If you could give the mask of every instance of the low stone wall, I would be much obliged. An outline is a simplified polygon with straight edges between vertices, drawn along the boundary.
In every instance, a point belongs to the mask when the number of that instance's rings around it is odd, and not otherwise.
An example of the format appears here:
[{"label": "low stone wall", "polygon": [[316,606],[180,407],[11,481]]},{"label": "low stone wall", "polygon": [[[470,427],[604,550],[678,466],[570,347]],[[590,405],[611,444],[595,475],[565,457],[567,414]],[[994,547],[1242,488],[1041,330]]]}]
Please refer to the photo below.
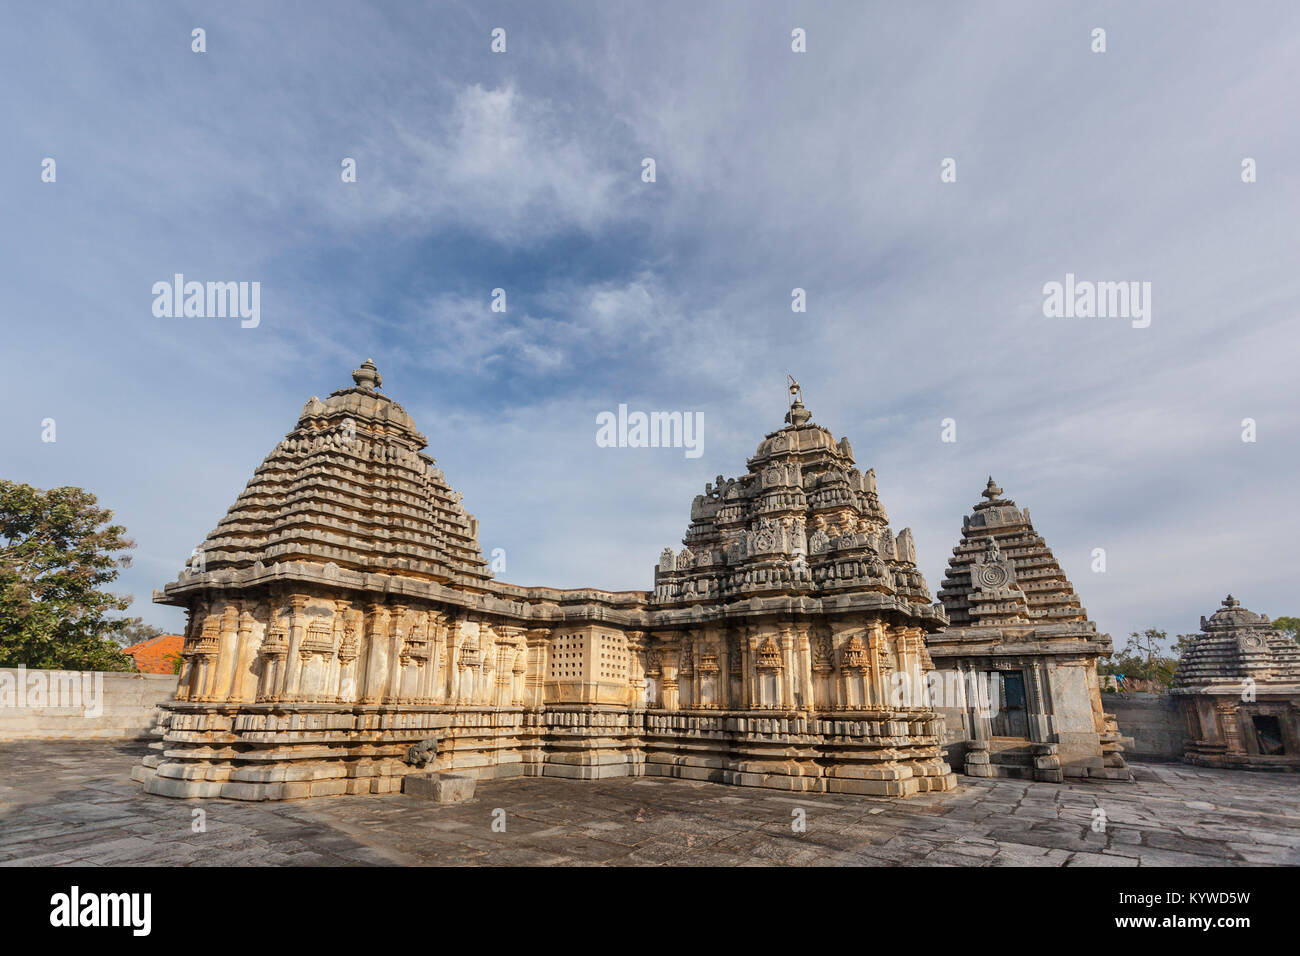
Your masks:
[{"label": "low stone wall", "polygon": [[0,741],[30,739],[131,739],[148,737],[158,722],[157,711],[159,705],[173,696],[177,681],[175,675],[149,675],[133,673],[32,670],[21,668],[0,668]]},{"label": "low stone wall", "polygon": [[1150,761],[1182,761],[1186,746],[1185,724],[1174,697],[1168,694],[1136,693],[1104,693],[1101,698],[1106,712],[1115,715],[1122,736],[1133,739],[1133,746],[1125,745],[1125,758]]}]

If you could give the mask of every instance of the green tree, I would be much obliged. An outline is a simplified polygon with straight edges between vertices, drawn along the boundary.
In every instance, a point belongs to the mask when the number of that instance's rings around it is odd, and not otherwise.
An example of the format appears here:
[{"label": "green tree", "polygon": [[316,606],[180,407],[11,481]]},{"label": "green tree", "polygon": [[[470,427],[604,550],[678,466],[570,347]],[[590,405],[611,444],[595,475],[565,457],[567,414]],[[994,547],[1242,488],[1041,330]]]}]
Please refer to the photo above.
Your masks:
[{"label": "green tree", "polygon": [[1162,645],[1168,639],[1165,631],[1153,628],[1149,628],[1142,632],[1131,632],[1125,646],[1124,653],[1145,661],[1150,665],[1159,659]]},{"label": "green tree", "polygon": [[124,626],[115,638],[124,648],[165,634],[163,630],[152,625],[145,624],[140,616],[124,619]]},{"label": "green tree", "polygon": [[98,507],[96,496],[77,487],[60,487],[48,491],[0,479],[0,666],[24,665],[33,668],[134,671],[133,660],[122,652],[117,640],[129,625],[129,619],[108,618],[106,612],[126,610],[132,599],[99,590],[119,576],[119,558],[115,555],[135,547],[122,526],[111,524],[112,512]]},{"label": "green tree", "polygon": [[[1178,663],[1177,657],[1171,657],[1162,649],[1168,637],[1165,631],[1153,628],[1149,628],[1142,632],[1132,632],[1126,642],[1124,648],[1099,667],[1099,674],[1154,681],[1167,687],[1172,682]],[[1185,638],[1180,636],[1176,645],[1181,650],[1185,645]]]},{"label": "green tree", "polygon": [[1178,635],[1173,650],[1175,659],[1181,661],[1182,659],[1201,635],[1197,634],[1189,634],[1185,635]]},{"label": "green tree", "polygon": [[1300,644],[1300,618],[1292,616],[1282,616],[1275,619],[1271,622],[1280,632]]}]

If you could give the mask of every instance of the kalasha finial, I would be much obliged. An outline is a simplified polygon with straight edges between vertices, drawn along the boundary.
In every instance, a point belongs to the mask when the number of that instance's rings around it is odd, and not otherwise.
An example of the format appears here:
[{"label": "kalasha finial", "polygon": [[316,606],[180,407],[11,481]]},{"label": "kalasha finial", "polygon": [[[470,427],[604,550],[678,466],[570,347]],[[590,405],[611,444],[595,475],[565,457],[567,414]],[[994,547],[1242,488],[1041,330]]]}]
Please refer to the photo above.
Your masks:
[{"label": "kalasha finial", "polygon": [[359,368],[353,371],[352,376],[357,387],[376,389],[382,387],[382,379],[372,359],[368,358]]},{"label": "kalasha finial", "polygon": [[1239,601],[1230,594],[1221,602],[1224,607],[1236,607],[1240,605]]},{"label": "kalasha finial", "polygon": [[983,497],[991,501],[997,498],[1002,494],[1003,490],[996,484],[990,474],[985,490],[981,493]]},{"label": "kalasha finial", "polygon": [[792,375],[787,372],[787,387],[791,397],[790,408],[785,417],[786,422],[796,426],[800,426],[806,423],[812,415],[804,406],[802,402],[802,388]]}]

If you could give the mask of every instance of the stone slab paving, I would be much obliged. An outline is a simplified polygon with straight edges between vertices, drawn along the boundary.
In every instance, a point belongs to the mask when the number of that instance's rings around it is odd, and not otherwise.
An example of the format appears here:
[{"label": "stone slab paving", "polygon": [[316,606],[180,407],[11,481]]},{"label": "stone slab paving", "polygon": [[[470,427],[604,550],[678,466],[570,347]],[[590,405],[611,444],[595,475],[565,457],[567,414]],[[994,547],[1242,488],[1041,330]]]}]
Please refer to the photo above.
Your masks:
[{"label": "stone slab paving", "polygon": [[[148,797],[129,779],[129,772],[147,750],[143,743],[33,741],[0,744],[0,866],[47,865],[616,865],[749,866],[786,865],[983,866],[1220,866],[1300,864],[1300,776],[1205,769],[1175,764],[1138,764],[1136,784],[1073,783],[1063,785],[960,777],[959,791],[894,801],[836,795],[801,795],[678,780],[622,779],[589,782],[536,778],[480,784],[471,802],[443,807],[400,794],[261,804]],[[1105,832],[1093,831],[1094,810],[1105,812]],[[206,832],[195,830],[195,809],[204,811]],[[504,811],[505,832],[492,827],[497,810]],[[807,831],[792,827],[801,814]]]}]

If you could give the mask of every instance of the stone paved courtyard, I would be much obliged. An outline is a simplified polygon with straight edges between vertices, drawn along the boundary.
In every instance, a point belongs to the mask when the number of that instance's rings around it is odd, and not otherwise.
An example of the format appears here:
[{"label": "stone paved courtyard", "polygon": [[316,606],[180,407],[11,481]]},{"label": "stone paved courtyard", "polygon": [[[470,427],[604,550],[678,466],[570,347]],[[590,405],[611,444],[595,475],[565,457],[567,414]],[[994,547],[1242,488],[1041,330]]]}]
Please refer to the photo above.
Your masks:
[{"label": "stone paved courtyard", "polygon": [[[32,742],[0,744],[0,865],[636,865],[698,865],[1115,866],[1300,864],[1300,777],[1193,768],[1177,764],[1138,764],[1136,784],[1049,784],[962,778],[957,793],[924,795],[899,802],[833,795],[800,795],[685,781],[653,779],[582,782],[545,778],[483,783],[471,803],[443,808],[405,796],[327,798],[310,801],[264,804],[145,797],[127,775],[146,749],[144,744]],[[1107,814],[1106,833],[1092,832],[1093,810],[1099,807]],[[194,809],[206,811],[206,832],[193,832]],[[505,810],[506,832],[492,831],[495,809]],[[806,833],[792,832],[798,808],[806,815]]]}]

